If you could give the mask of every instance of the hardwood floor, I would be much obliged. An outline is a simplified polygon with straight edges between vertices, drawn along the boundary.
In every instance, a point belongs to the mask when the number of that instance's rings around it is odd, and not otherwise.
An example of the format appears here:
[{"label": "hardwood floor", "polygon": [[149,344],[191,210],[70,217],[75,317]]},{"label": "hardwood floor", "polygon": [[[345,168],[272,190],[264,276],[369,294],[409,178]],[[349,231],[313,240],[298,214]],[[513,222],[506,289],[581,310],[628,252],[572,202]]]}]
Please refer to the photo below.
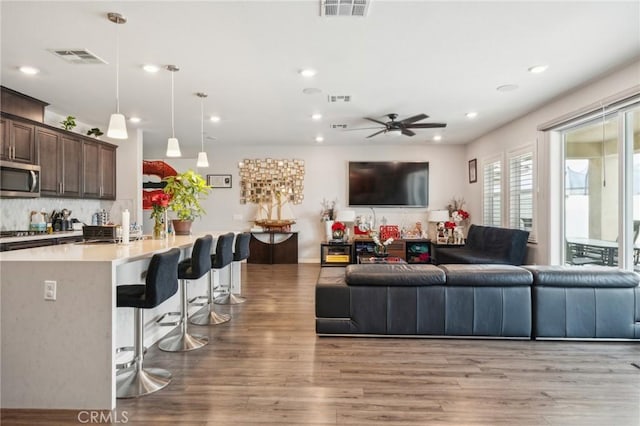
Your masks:
[{"label": "hardwood floor", "polygon": [[[202,349],[187,353],[164,353],[154,347],[149,350],[145,365],[166,368],[173,372],[173,381],[166,389],[142,398],[118,401],[116,411],[102,413],[102,424],[111,416],[112,424],[157,425],[236,425],[251,424],[336,425],[377,425],[636,425],[640,424],[640,370],[630,364],[640,361],[640,346],[636,343],[614,343],[392,338],[360,338],[316,337],[314,329],[314,285],[319,269],[318,265],[252,265],[243,265],[243,293],[249,298],[245,304],[219,309],[233,313],[232,321],[220,326],[192,328],[210,336],[210,344]],[[2,425],[36,425],[91,424],[89,414],[70,411],[3,410]]]}]

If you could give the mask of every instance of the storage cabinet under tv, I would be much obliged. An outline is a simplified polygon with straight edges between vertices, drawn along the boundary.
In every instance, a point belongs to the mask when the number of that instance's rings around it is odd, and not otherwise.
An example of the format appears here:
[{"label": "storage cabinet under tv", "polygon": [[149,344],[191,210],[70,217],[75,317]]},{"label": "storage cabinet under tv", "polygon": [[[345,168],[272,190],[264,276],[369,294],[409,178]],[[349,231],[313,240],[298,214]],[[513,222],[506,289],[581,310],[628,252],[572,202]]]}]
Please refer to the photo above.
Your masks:
[{"label": "storage cabinet under tv", "polygon": [[[431,263],[431,239],[397,239],[387,246],[387,251],[390,256],[395,256],[404,260],[408,263]],[[361,239],[353,239],[353,251],[352,262],[357,263],[358,256],[373,256],[375,243],[370,239]]]}]

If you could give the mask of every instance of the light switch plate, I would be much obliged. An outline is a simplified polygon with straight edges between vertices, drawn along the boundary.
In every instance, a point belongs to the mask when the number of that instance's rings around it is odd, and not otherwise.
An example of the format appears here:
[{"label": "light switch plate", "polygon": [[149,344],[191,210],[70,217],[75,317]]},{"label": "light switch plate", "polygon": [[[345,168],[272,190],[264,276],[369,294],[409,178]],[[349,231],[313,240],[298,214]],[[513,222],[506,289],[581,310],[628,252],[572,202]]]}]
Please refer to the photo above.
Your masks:
[{"label": "light switch plate", "polygon": [[55,281],[49,280],[45,280],[44,283],[44,299],[48,301],[54,301],[56,300],[57,292],[57,282]]}]

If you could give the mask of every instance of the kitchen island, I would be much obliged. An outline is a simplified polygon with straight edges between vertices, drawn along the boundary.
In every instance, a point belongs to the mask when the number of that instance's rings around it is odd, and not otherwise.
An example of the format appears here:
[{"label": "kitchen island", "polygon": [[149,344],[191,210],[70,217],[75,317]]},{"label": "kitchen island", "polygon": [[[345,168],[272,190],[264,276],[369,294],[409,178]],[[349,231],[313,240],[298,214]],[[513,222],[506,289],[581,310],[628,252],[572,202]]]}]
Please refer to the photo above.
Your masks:
[{"label": "kitchen island", "polygon": [[[197,236],[173,236],[163,240],[139,240],[126,245],[103,243],[82,243],[43,247],[0,253],[0,279],[1,356],[0,360],[1,404],[3,408],[82,409],[115,409],[116,347],[131,346],[133,341],[133,309],[116,308],[116,285],[143,283],[146,269],[153,254],[177,247],[182,251],[181,257],[189,256],[191,248]],[[159,306],[144,312],[145,345],[149,346],[173,329],[159,326],[154,322],[163,312],[179,311],[179,293]],[[207,282],[206,276],[199,280],[191,282],[188,287],[189,296],[206,293]],[[46,300],[45,281],[55,281],[55,300]]]}]

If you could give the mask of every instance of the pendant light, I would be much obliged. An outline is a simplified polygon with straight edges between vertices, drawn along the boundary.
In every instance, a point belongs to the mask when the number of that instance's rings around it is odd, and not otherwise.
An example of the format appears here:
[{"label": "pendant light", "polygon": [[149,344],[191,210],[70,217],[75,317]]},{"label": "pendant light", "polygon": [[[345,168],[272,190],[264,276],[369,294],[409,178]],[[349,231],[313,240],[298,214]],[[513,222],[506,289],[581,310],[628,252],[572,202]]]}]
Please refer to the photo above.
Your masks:
[{"label": "pendant light", "polygon": [[171,117],[172,137],[168,139],[167,149],[166,154],[167,157],[181,157],[181,153],[178,140],[175,136],[174,115],[174,73],[180,70],[176,65],[169,65],[165,68],[172,73],[171,76]]},{"label": "pendant light", "polygon": [[[107,132],[108,137],[116,139],[127,139],[128,137],[125,119],[124,115],[120,113],[119,108],[119,43],[118,32],[116,29],[116,113],[111,115]],[[108,20],[116,24],[125,24],[127,21],[125,17],[118,13],[108,13]]]},{"label": "pendant light", "polygon": [[209,164],[207,154],[204,150],[204,107],[203,109],[204,100],[208,95],[205,93],[199,92],[196,94],[201,100],[201,150],[198,154],[196,167],[202,168],[209,167]]}]

